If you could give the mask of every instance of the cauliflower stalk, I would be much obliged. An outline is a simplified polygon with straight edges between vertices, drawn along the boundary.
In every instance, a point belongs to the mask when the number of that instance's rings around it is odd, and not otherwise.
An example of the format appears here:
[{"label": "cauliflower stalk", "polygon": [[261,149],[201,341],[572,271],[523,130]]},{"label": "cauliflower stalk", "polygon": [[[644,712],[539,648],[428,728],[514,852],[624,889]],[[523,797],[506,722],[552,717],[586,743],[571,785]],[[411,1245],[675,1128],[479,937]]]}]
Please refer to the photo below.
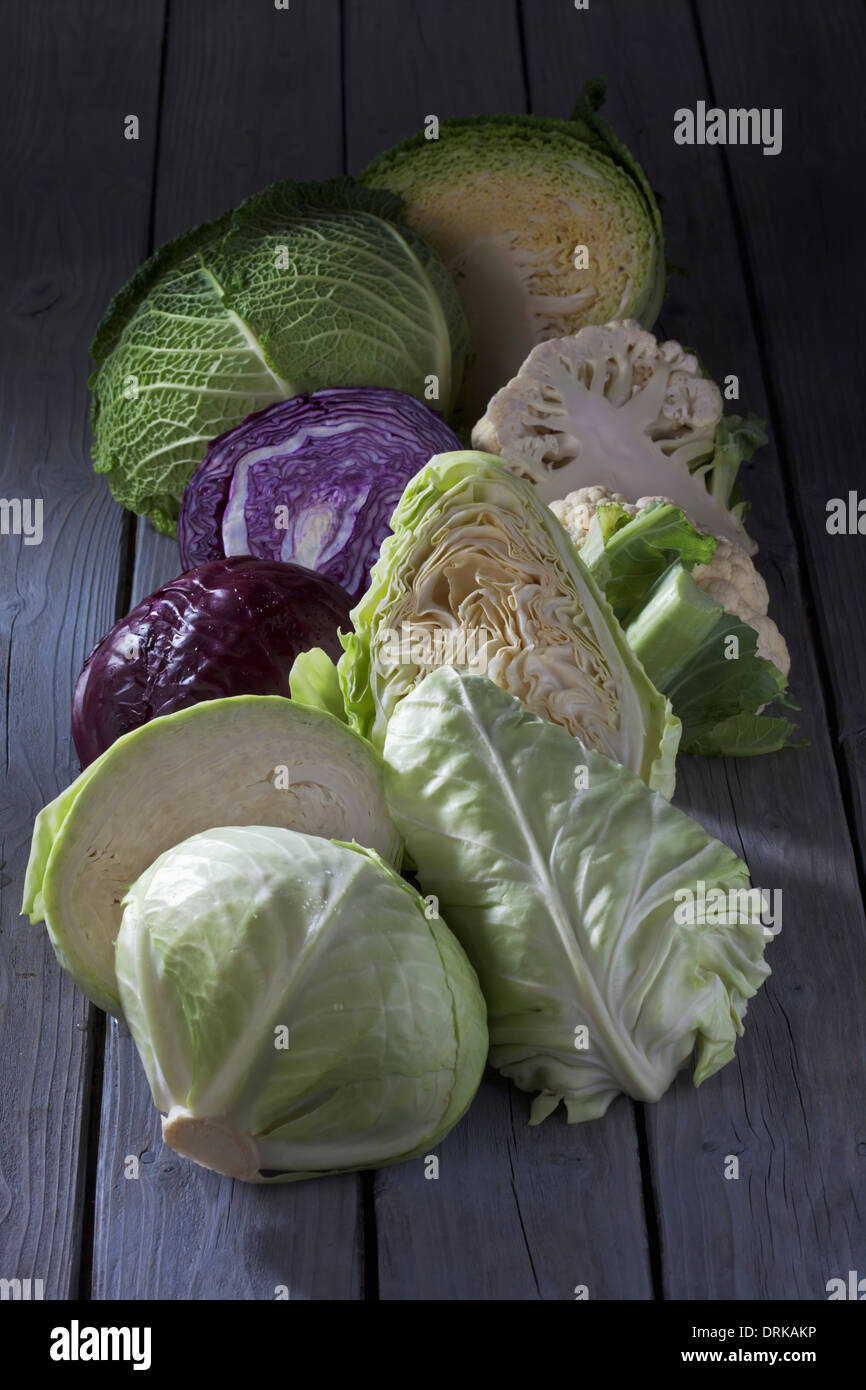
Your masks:
[{"label": "cauliflower stalk", "polygon": [[738,498],[737,469],[766,438],[763,423],[754,416],[724,418],[719,386],[703,374],[698,358],[675,341],[660,342],[632,318],[584,328],[571,336],[544,341],[531,351],[516,376],[494,395],[471,433],[474,447],[503,457],[513,470],[535,483],[545,503],[591,486],[601,479],[616,494],[670,498],[699,528],[753,552],[757,549],[743,529],[747,505]]},{"label": "cauliflower stalk", "polygon": [[[766,584],[746,549],[740,543],[717,536],[711,559],[706,563],[697,563],[691,572],[696,584],[727,612],[738,617],[757,632],[757,655],[771,662],[786,676],[790,673],[790,657],[784,637],[768,614],[769,596]],[[640,497],[633,503],[621,494],[600,486],[580,488],[550,503],[552,510],[580,549],[588,534],[599,507],[614,505],[629,517],[636,517],[653,505],[677,505],[670,497]]]},{"label": "cauliflower stalk", "polygon": [[550,504],[622,623],[629,642],[656,686],[668,695],[683,725],[682,751],[742,755],[771,751],[788,743],[795,727],[786,719],[762,716],[768,703],[792,704],[786,692],[790,660],[784,639],[768,615],[768,591],[745,548],[723,537],[715,538],[698,529],[669,497],[641,497],[635,502],[601,485],[576,490]]}]

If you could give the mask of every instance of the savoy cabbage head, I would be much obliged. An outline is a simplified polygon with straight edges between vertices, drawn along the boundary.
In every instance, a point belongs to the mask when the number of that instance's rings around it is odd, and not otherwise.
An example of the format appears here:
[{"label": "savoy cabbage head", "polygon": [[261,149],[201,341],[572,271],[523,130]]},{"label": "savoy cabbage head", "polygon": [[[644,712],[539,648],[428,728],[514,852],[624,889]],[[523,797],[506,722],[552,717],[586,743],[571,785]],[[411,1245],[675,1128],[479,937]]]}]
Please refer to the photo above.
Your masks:
[{"label": "savoy cabbage head", "polygon": [[343,178],[321,183],[279,182],[217,219],[161,247],[111,303],[91,348],[98,369],[91,378],[95,470],[106,473],[115,498],[170,534],[175,530],[182,491],[210,441],[267,406],[309,390],[350,385],[398,389],[423,399],[433,390],[432,404],[447,414],[462,376],[466,339],[464,316],[448,273],[435,252],[404,222],[399,198]]}]

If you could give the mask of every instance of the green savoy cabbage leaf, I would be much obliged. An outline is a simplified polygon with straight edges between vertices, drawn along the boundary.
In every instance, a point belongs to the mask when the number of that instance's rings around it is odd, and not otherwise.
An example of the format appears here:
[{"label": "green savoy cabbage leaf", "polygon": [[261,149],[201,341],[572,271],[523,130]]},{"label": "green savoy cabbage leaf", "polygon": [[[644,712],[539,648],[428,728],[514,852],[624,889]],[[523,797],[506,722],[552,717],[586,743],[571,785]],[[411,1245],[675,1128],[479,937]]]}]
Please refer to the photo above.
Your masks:
[{"label": "green savoy cabbage leaf", "polygon": [[733,923],[685,922],[686,893],[746,892],[750,883],[744,862],[630,772],[536,716],[486,678],[441,668],[402,701],[389,722],[385,744],[385,791],[392,814],[412,856],[424,891],[433,895],[476,969],[487,1001],[492,1064],[535,1097],[531,1120],[539,1122],[564,1100],[569,1122],[600,1117],[620,1091],[642,1101],[657,1101],[696,1048],[695,1085],[731,1060],[747,1004],[770,971],[762,959],[766,938],[755,899],[734,899]]},{"label": "green savoy cabbage leaf", "polygon": [[484,1001],[474,972],[456,939],[410,886],[371,851],[285,829],[254,825],[207,830],[167,851],[131,885],[117,942],[117,977],[125,1015],[146,1071],[167,1144],[201,1164],[244,1181],[283,1181],[399,1161],[430,1150],[464,1114],[479,1084],[488,1049]]},{"label": "green savoy cabbage leaf", "polygon": [[447,414],[462,376],[466,339],[465,322],[456,292],[442,261],[404,221],[399,198],[343,178],[321,183],[279,182],[219,218],[161,247],[112,301],[91,348],[98,369],[91,378],[95,470],[106,473],[115,498],[130,509],[148,516],[162,530],[174,534],[182,491],[210,441],[254,412],[305,391],[338,386],[391,387],[424,399],[429,377],[438,378],[437,408]]}]

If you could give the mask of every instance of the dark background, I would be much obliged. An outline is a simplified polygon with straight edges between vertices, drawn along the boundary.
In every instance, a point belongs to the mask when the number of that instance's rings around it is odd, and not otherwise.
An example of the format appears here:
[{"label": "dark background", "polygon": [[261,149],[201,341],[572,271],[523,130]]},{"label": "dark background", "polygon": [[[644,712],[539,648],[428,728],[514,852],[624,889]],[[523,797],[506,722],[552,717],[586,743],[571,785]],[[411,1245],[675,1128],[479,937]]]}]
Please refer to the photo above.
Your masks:
[{"label": "dark background", "polygon": [[[0,255],[2,495],[45,498],[45,541],[37,548],[0,536],[4,718],[0,908],[0,1276],[43,1279],[45,1297],[270,1299],[281,1285],[295,1298],[571,1299],[581,1283],[594,1299],[824,1299],[827,1279],[866,1269],[866,944],[863,907],[865,537],[827,535],[826,500],[865,485],[863,462],[863,108],[866,13],[859,0],[593,0],[583,13],[564,0],[293,0],[285,13],[266,0],[35,0],[0,4]],[[78,773],[69,734],[70,689],[88,650],[120,613],[179,569],[175,545],[119,509],[89,466],[88,343],[109,298],[156,245],[280,177],[321,178],[359,170],[374,154],[422,126],[425,116],[528,110],[565,117],[584,81],[601,72],[610,78],[606,114],[663,194],[670,258],[690,273],[673,279],[659,330],[697,347],[714,376],[739,375],[742,408],[767,416],[772,440],[744,476],[773,614],[788,639],[808,749],[748,761],[682,760],[677,802],[748,859],[756,885],[783,889],[784,928],[767,953],[774,973],[751,1007],[737,1059],[696,1093],[685,1073],[654,1108],[619,1099],[603,1120],[570,1128],[557,1116],[529,1130],[527,1097],[490,1078],[468,1116],[440,1148],[440,1180],[424,1181],[423,1163],[271,1189],[251,1189],[197,1169],[163,1148],[147,1085],[126,1031],[91,1008],[56,966],[44,933],[17,916],[33,815]],[[783,107],[783,153],[674,145],[673,111],[702,99],[721,106]],[[140,140],[123,139],[126,115],[140,116]],[[727,1154],[739,1156],[740,1180],[722,1177]],[[125,1156],[140,1156],[140,1178],[124,1178]]]}]

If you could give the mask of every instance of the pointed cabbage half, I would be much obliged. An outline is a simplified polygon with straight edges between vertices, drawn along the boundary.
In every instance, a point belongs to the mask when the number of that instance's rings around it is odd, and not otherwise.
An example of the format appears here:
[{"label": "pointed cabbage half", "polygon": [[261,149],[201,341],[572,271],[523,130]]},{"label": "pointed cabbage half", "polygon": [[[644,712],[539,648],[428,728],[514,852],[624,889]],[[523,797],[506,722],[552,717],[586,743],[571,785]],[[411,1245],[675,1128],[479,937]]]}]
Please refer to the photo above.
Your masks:
[{"label": "pointed cabbage half", "polygon": [[385,541],[367,591],[352,613],[354,633],[341,638],[346,649],[339,665],[349,723],[381,749],[388,720],[401,701],[434,667],[452,666],[483,674],[542,716],[638,774],[650,786],[671,797],[680,724],[631,651],[614,614],[578,556],[566,532],[529,483],[511,473],[500,459],[479,453],[458,452],[436,456],[409,484],[391,520],[393,534]]}]

